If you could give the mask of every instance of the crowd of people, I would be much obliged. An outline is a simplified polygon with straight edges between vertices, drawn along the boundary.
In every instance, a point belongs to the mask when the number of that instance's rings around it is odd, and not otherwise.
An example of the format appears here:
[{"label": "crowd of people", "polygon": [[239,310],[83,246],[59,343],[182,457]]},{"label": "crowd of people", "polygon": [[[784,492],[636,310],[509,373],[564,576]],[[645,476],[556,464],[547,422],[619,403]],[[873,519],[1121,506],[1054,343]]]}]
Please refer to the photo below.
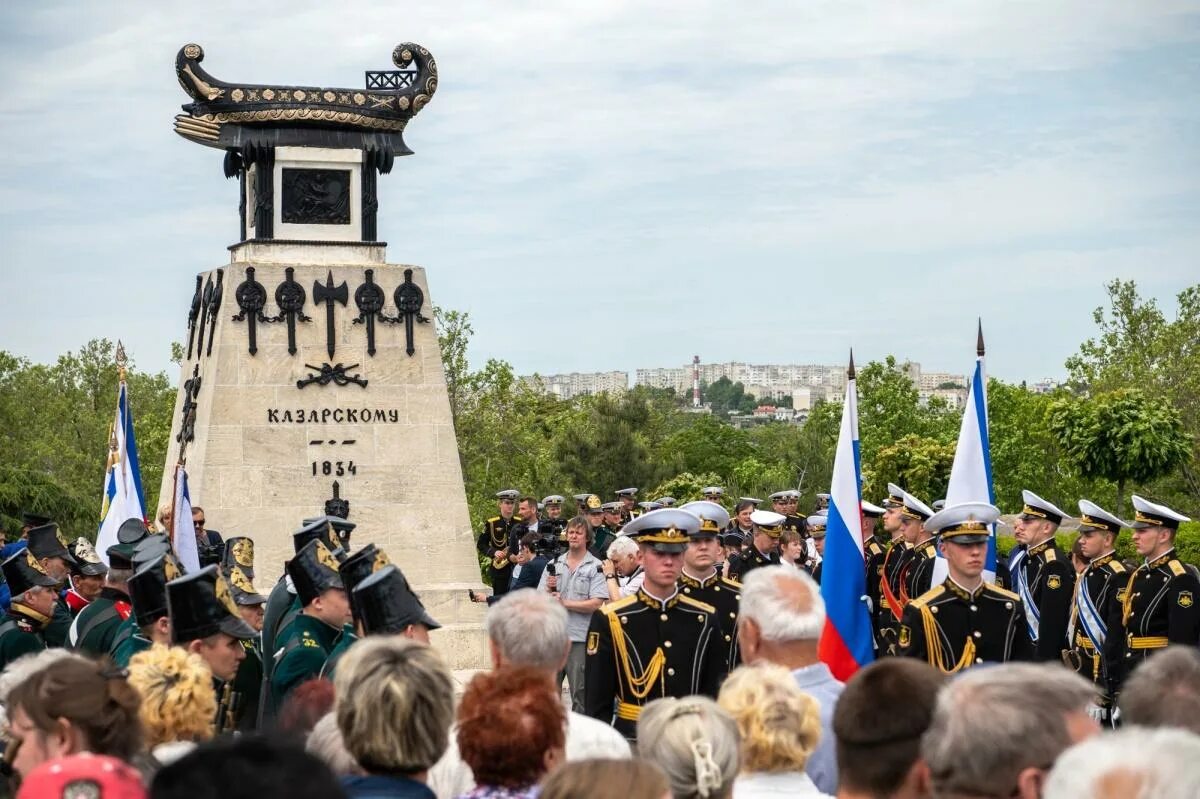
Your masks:
[{"label": "crowd of people", "polygon": [[[694,502],[636,503],[636,489],[622,490],[611,504],[580,494],[577,515],[564,515],[562,496],[539,500],[503,490],[477,541],[493,589],[470,594],[485,603],[491,667],[458,684],[429,638],[438,627],[399,568],[373,544],[352,549],[353,522],[330,516],[305,519],[293,536],[294,554],[270,592],[257,591],[253,540],[207,531],[202,508],[194,508],[195,534],[209,564],[187,571],[167,536],[131,518],[102,558],[85,538],[69,542],[52,520],[31,515],[1,564],[10,603],[0,631],[0,703],[4,716],[4,767],[17,797],[398,797],[490,799],[533,797],[1019,797],[1200,796],[1200,630],[1197,570],[1174,557],[1173,541],[1183,514],[1136,496],[1132,524],[1085,500],[1079,504],[1079,566],[1055,545],[1054,534],[1069,515],[1030,491],[1014,524],[1018,547],[988,575],[987,551],[1000,510],[986,503],[926,504],[897,485],[881,504],[862,503],[863,603],[872,623],[878,661],[839,681],[820,657],[826,615],[819,582],[843,577],[822,571],[826,509],[799,516],[796,491],[739,500],[730,513],[717,486]],[[1115,557],[1115,539],[1129,526],[1142,561],[1126,565]]]}]

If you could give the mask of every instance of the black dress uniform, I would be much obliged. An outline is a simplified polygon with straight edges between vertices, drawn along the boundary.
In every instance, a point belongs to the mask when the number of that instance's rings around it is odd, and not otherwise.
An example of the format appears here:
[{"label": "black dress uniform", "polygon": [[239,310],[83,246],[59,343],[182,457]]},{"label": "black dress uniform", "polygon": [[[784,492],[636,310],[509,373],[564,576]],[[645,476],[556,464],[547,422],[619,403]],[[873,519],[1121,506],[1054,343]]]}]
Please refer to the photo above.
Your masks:
[{"label": "black dress uniform", "polygon": [[[1056,544],[1052,537],[1032,547],[1019,545],[1011,551],[1008,564],[1013,589],[1023,600],[1029,624],[1030,639],[1034,641],[1035,659],[1041,661],[1060,660],[1072,607],[1076,574],[1068,556]],[[1023,493],[1024,505],[1021,516],[1045,519],[1057,526],[1067,514],[1027,489]]]},{"label": "black dress uniform", "polygon": [[[972,590],[966,589],[949,576],[946,581],[907,603],[898,631],[897,642],[899,654],[924,660],[943,673],[951,674],[981,664],[1030,659],[1032,652],[1021,601],[1017,595],[984,582]],[[948,507],[932,515],[926,522],[926,529],[941,535],[947,546],[968,545],[986,543],[990,535],[988,526],[996,521],[1000,511],[987,503],[971,502]]]},{"label": "black dress uniform", "polygon": [[936,561],[936,542],[931,538],[913,546],[911,550],[911,562],[907,570],[906,583],[906,592],[909,597],[918,597],[925,593],[933,587],[933,572]]},{"label": "black dress uniform", "polygon": [[693,577],[684,572],[678,581],[679,589],[684,595],[710,605],[715,609],[723,646],[728,653],[725,659],[727,670],[732,670],[741,662],[737,639],[737,621],[740,608],[741,583],[723,576],[715,572],[710,576],[702,580]]},{"label": "black dress uniform", "polygon": [[880,602],[876,607],[876,636],[882,652],[895,654],[897,627],[907,601],[907,590],[903,583],[912,554],[908,545],[903,539],[897,539],[892,541],[884,556],[879,583]]},{"label": "black dress uniform", "polygon": [[1200,596],[1200,580],[1195,566],[1180,562],[1173,548],[1161,556],[1136,568],[1128,577],[1121,593],[1122,613],[1117,645],[1121,654],[1115,676],[1119,683],[1141,662],[1158,650],[1171,644],[1185,644],[1194,648],[1200,641],[1200,608],[1196,605]]},{"label": "black dress uniform", "polygon": [[[247,732],[256,731],[258,723],[258,710],[264,671],[261,632],[253,638],[241,641],[245,654],[235,677],[229,685],[226,712],[226,728]],[[245,536],[227,539],[223,555],[222,572],[229,585],[235,605],[239,608],[263,606],[268,598],[257,592],[253,584],[254,574],[253,541]]]},{"label": "black dress uniform", "polygon": [[[46,644],[40,633],[48,623],[49,618],[26,606],[13,601],[7,614],[0,623],[0,669],[6,668],[9,663],[24,655],[46,649]],[[38,560],[25,548],[4,561],[0,567],[14,599],[34,587],[53,588],[56,583],[45,571]]]},{"label": "black dress uniform", "polygon": [[[486,520],[477,541],[477,552],[493,561],[487,568],[492,584],[493,594],[498,596],[507,593],[511,581],[512,565],[506,558],[497,558],[496,553],[509,547],[513,528],[519,523],[512,517],[495,516]],[[506,498],[509,491],[503,491],[496,496]],[[518,492],[512,491],[514,500]],[[508,554],[514,554],[511,549]]]},{"label": "black dress uniform", "polygon": [[878,623],[881,599],[880,587],[887,550],[875,535],[871,536],[864,540],[864,549],[867,593],[871,601],[876,632],[876,640],[878,644]]},{"label": "black dress uniform", "polygon": [[[642,588],[635,594],[603,606],[592,615],[586,642],[585,689],[585,714],[610,724],[631,741],[643,706],[654,699],[700,694],[715,697],[727,667],[717,611],[712,605],[694,599],[677,589],[669,598],[657,599]],[[683,552],[689,533],[699,529],[698,518],[682,509],[665,509],[633,519],[629,532],[636,540],[664,551]]]}]

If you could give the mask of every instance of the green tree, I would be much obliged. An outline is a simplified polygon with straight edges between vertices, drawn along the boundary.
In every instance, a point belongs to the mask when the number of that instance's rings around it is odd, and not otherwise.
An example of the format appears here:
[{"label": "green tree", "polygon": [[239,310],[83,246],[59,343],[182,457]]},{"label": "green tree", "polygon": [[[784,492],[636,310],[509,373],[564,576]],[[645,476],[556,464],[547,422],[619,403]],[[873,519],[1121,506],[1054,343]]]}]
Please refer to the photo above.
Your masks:
[{"label": "green tree", "polygon": [[664,496],[674,497],[677,501],[677,506],[689,502],[703,499],[702,489],[709,486],[722,484],[723,480],[720,476],[712,473],[701,473],[683,472],[678,473],[657,485],[647,496],[652,499]]},{"label": "green tree", "polygon": [[883,497],[887,492],[887,483],[893,481],[928,503],[945,496],[956,445],[952,442],[945,442],[913,434],[908,434],[879,449],[869,467],[864,467],[864,497]]},{"label": "green tree", "polygon": [[708,414],[697,414],[692,416],[689,424],[674,434],[665,442],[660,457],[666,461],[674,461],[683,470],[695,473],[711,473],[719,475],[722,481],[729,481],[736,464],[751,454],[753,450],[748,432],[733,427]]},{"label": "green tree", "polygon": [[670,471],[668,467],[654,461],[641,431],[651,419],[652,409],[649,399],[631,392],[621,397],[604,394],[586,398],[581,404],[582,416],[563,426],[556,438],[555,454],[568,484],[593,492],[608,495],[622,487],[652,485],[660,482]]},{"label": "green tree", "polygon": [[1128,482],[1143,484],[1169,473],[1186,461],[1190,454],[1191,437],[1185,433],[1178,411],[1163,399],[1151,398],[1137,390],[1120,390],[1096,395],[1090,398],[1062,398],[1050,407],[1050,425],[1066,453],[1085,476],[1105,478],[1117,483],[1116,514],[1121,515]]},{"label": "green tree", "polygon": [[473,330],[467,313],[435,307],[433,312],[438,333],[438,340],[453,418],[457,422],[461,412],[462,392],[463,383],[469,376],[468,369],[467,348]]}]

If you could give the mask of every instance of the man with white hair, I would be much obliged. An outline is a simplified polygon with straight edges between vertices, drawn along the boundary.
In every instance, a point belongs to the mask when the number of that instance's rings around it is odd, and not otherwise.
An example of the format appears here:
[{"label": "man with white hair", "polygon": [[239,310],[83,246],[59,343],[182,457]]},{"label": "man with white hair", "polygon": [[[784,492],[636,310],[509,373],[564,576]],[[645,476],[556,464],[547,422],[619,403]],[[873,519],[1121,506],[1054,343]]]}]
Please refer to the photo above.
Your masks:
[{"label": "man with white hair", "polygon": [[638,544],[628,536],[618,536],[609,545],[606,553],[607,557],[602,565],[606,588],[611,601],[635,594],[642,583],[644,577]]},{"label": "man with white hair", "polygon": [[1150,727],[1178,727],[1200,735],[1200,652],[1193,646],[1173,645],[1159,651],[1136,669],[1126,682],[1120,695],[1121,720],[1126,724]]},{"label": "man with white hair", "polygon": [[[558,674],[565,665],[571,643],[568,634],[568,611],[547,594],[531,590],[518,590],[505,595],[489,608],[486,623],[492,667],[520,666],[538,670],[554,685],[558,685]],[[567,761],[601,758],[626,759],[630,757],[630,748],[624,737],[607,724],[574,711],[568,711],[565,756]],[[456,738],[452,733],[448,751],[429,773],[428,785],[440,799],[452,799],[471,791],[475,786],[471,769],[462,759],[457,747]]]},{"label": "man with white hair", "polygon": [[1062,751],[1100,732],[1098,722],[1087,713],[1093,697],[1093,687],[1084,679],[1054,664],[1011,663],[970,671],[948,682],[940,692],[930,726],[923,738],[922,751],[930,772],[935,797],[1015,797],[1019,799],[1037,799],[1052,766]]},{"label": "man with white hair", "polygon": [[1195,766],[1200,760],[1200,737],[1181,730],[1131,727],[1109,734],[1092,738],[1065,751],[1058,759],[1046,782],[1042,796],[1046,799],[1107,799],[1143,797],[1158,799],[1192,799],[1200,795],[1200,770]]},{"label": "man with white hair", "polygon": [[829,669],[818,657],[818,642],[825,625],[825,608],[818,585],[808,574],[800,570],[774,565],[753,570],[743,582],[737,638],[742,659],[746,663],[768,662],[788,668],[801,689],[813,697],[820,705],[821,741],[807,762],[806,773],[823,793],[834,794],[837,788],[836,741],[832,726],[833,711],[845,685],[833,677]]}]

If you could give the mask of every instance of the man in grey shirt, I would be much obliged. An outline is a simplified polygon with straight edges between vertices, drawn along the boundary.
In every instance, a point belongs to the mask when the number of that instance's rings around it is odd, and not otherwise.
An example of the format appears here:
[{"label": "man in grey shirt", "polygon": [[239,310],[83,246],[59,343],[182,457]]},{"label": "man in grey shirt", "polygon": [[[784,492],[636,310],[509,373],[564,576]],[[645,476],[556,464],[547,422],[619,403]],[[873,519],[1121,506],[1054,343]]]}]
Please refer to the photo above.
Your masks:
[{"label": "man in grey shirt", "polygon": [[805,771],[821,792],[833,795],[837,792],[836,738],[831,724],[835,706],[844,686],[818,658],[817,645],[825,623],[825,609],[818,585],[806,572],[785,566],[772,565],[756,569],[746,575],[742,588],[738,630],[738,641],[743,661],[750,664],[764,661],[788,668],[801,689],[816,700],[820,710],[821,736],[819,744],[809,759]]},{"label": "man in grey shirt", "polygon": [[548,564],[539,582],[538,591],[548,592],[559,601],[568,612],[568,637],[570,641],[570,650],[565,668],[559,675],[560,689],[564,677],[568,680],[573,711],[581,713],[584,708],[585,641],[592,613],[609,599],[601,562],[587,550],[591,541],[591,532],[585,520],[577,516],[568,523],[564,533],[568,544],[567,551]]}]

